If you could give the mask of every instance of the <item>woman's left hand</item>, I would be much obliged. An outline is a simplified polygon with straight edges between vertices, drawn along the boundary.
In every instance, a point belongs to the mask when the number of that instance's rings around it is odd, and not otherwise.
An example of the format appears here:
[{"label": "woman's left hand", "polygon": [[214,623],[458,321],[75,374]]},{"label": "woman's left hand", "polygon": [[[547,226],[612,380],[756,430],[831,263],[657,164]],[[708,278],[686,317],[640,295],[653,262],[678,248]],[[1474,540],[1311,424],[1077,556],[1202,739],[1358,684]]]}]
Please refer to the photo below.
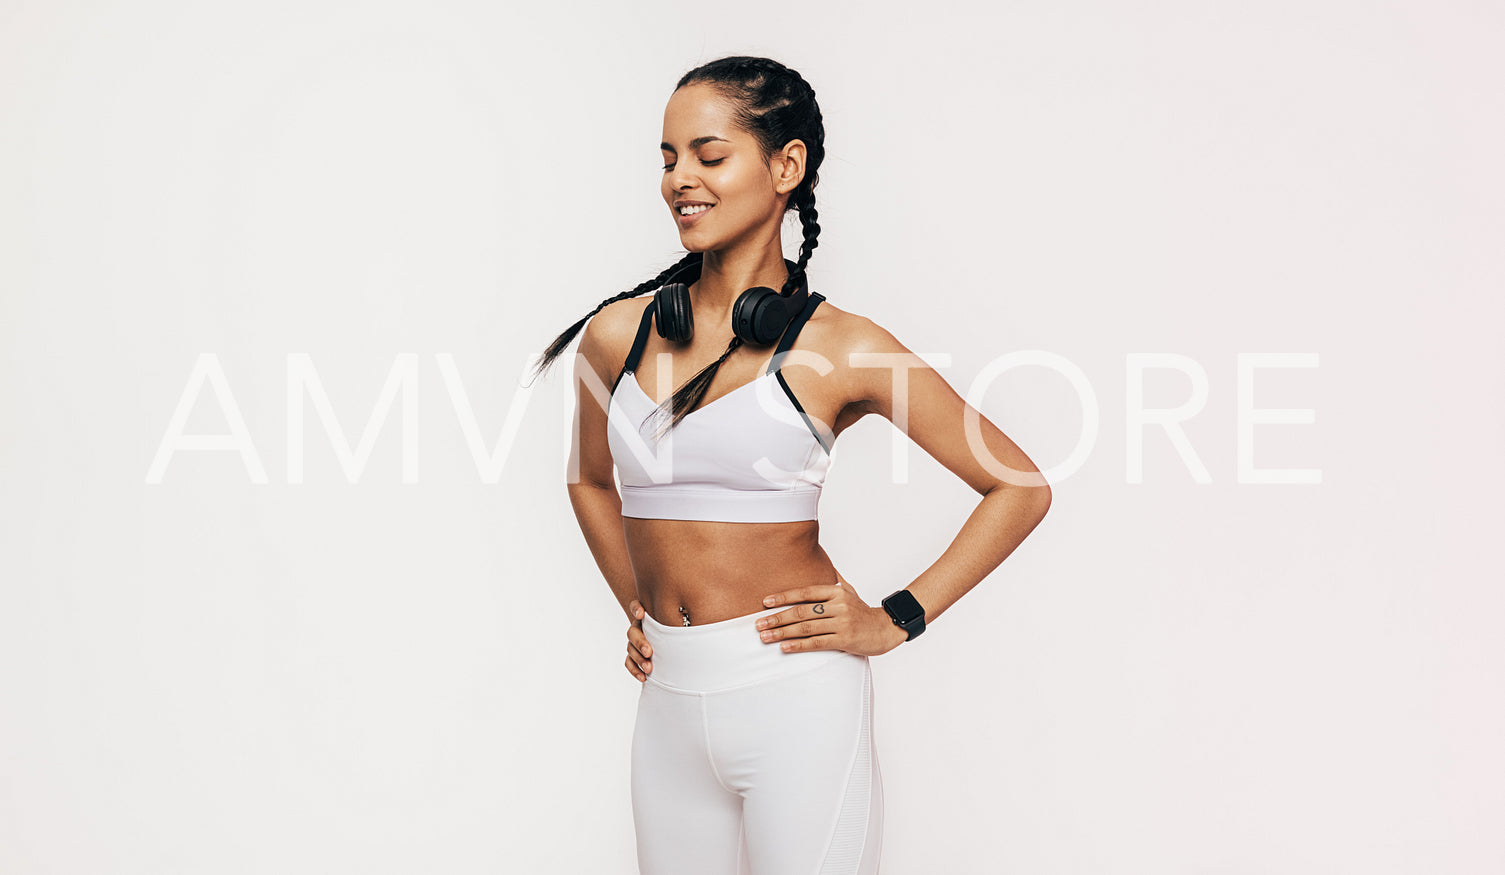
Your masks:
[{"label": "woman's left hand", "polygon": [[757,625],[766,646],[778,646],[789,652],[820,650],[841,650],[860,655],[875,656],[888,652],[907,640],[907,634],[894,623],[884,608],[868,606],[838,573],[836,583],[804,586],[772,594],[763,602],[767,608],[791,603],[791,608],[760,619]]}]

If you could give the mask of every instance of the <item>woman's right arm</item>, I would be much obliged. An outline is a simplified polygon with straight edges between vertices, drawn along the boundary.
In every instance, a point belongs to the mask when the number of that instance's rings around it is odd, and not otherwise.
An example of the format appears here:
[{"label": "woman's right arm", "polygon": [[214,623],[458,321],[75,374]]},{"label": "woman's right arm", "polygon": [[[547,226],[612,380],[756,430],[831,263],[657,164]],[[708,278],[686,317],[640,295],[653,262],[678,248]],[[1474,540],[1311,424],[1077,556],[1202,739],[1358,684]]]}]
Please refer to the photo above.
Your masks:
[{"label": "woman's right arm", "polygon": [[[598,399],[591,389],[590,374],[608,391],[616,377],[613,351],[620,347],[624,353],[632,338],[612,337],[623,330],[622,308],[606,307],[588,322],[583,330],[574,366],[575,405],[568,482],[569,498],[587,545],[620,606],[629,619],[627,669],[641,680],[651,668],[650,651],[641,629],[642,609],[638,601],[636,578],[629,559],[621,511],[621,499],[614,479],[614,466],[607,439],[606,399]],[[636,318],[624,330],[635,331]]]}]

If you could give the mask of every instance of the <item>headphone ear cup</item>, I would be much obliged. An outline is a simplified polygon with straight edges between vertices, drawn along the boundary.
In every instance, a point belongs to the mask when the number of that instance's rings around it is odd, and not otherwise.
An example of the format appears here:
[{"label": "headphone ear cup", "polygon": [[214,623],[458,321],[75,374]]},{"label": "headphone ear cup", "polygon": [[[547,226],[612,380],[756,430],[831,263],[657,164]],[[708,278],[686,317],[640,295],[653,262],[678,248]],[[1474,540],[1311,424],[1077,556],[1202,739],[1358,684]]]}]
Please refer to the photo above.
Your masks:
[{"label": "headphone ear cup", "polygon": [[656,324],[658,334],[671,342],[681,342],[690,340],[693,335],[693,317],[687,284],[681,283],[671,283],[662,287],[655,292]]},{"label": "headphone ear cup", "polygon": [[787,299],[772,288],[759,286],[747,290],[740,295],[734,305],[732,316],[734,333],[745,342],[760,345],[769,345],[780,337],[792,318]]}]

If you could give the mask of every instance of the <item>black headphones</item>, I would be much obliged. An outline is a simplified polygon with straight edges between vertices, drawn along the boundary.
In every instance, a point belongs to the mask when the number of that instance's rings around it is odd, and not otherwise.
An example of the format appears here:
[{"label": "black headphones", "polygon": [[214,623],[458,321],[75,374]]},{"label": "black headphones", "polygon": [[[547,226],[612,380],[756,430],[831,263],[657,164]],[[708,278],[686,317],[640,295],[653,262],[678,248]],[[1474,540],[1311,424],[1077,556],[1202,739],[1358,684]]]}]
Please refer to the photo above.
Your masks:
[{"label": "black headphones", "polygon": [[[791,320],[803,310],[808,298],[808,282],[803,282],[787,297],[766,286],[750,288],[741,293],[734,304],[731,315],[734,333],[745,342],[760,345],[769,345],[781,336]],[[686,341],[693,337],[693,318],[688,285],[699,278],[703,261],[698,260],[671,275],[666,284],[657,290],[654,298],[655,322],[659,336],[673,342]],[[791,274],[797,270],[797,263],[783,259]]]}]

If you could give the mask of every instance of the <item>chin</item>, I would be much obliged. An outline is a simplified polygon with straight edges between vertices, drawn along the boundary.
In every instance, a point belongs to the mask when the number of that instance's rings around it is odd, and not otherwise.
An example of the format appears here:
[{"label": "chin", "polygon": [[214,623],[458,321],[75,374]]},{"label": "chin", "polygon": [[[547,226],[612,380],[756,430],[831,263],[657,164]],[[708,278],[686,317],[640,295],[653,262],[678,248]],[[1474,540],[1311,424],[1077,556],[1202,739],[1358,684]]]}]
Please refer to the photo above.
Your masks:
[{"label": "chin", "polygon": [[688,236],[681,234],[680,237],[681,243],[687,252],[708,252],[717,248],[712,243],[708,242],[703,238],[692,234]]}]

